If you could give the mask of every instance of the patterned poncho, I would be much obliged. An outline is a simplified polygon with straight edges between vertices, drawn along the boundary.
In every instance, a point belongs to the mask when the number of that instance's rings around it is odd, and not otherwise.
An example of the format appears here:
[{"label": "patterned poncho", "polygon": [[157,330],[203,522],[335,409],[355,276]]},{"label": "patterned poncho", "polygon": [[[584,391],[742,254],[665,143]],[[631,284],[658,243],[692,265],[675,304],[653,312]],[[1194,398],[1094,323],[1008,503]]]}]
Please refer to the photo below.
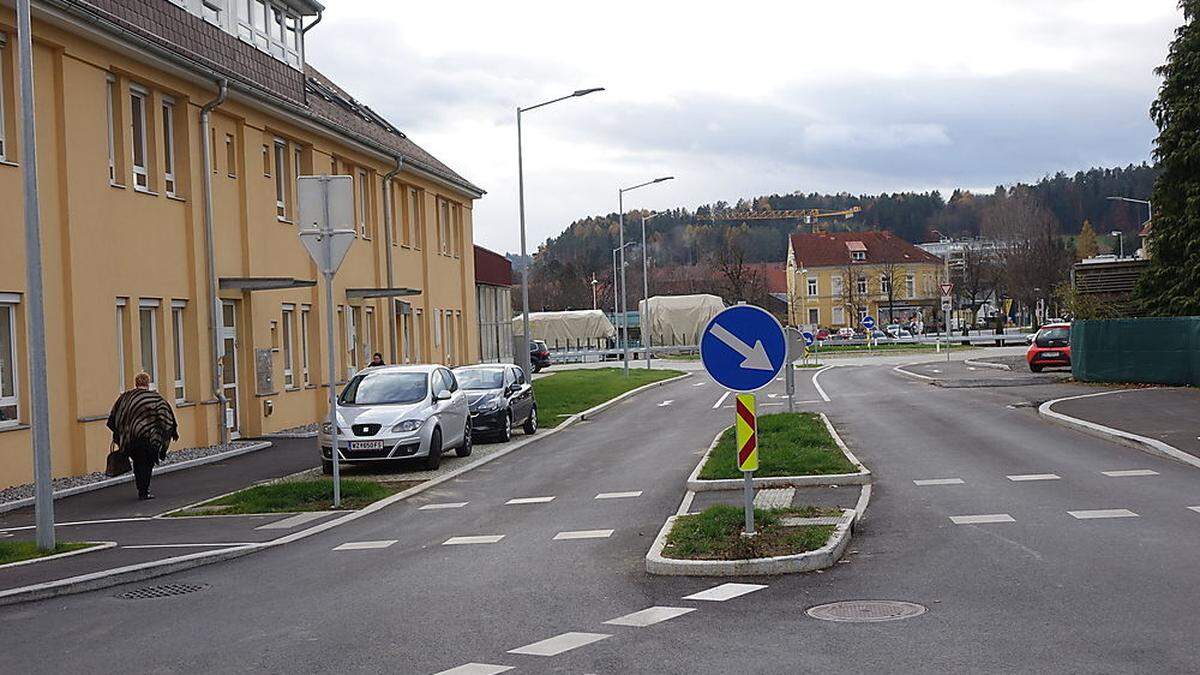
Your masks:
[{"label": "patterned poncho", "polygon": [[107,426],[113,433],[113,440],[122,450],[138,442],[149,444],[155,447],[165,448],[169,441],[178,439],[177,427],[171,406],[167,402],[157,391],[136,388],[125,392],[117,399],[108,418]]}]

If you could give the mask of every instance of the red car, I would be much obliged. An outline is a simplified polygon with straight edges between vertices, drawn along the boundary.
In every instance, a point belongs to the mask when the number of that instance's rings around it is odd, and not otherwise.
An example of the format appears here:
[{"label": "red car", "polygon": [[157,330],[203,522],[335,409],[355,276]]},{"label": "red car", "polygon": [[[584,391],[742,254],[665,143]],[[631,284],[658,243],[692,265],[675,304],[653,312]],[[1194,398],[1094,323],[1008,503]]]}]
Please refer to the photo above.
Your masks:
[{"label": "red car", "polygon": [[1037,333],[1027,351],[1026,359],[1031,372],[1041,372],[1046,366],[1070,366],[1070,323],[1055,323],[1043,326]]}]

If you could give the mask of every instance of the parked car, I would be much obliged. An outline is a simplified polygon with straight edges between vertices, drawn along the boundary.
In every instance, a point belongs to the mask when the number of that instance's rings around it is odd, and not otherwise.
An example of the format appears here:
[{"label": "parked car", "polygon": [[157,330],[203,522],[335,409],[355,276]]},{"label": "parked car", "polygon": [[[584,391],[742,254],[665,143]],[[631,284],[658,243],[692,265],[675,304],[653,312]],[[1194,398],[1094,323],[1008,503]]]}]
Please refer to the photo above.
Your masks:
[{"label": "parked car", "polygon": [[815,334],[815,339],[819,341],[823,341],[829,339],[830,335],[830,330],[822,328],[818,330]]},{"label": "parked car", "polygon": [[855,338],[855,332],[853,328],[845,327],[837,330],[836,337],[840,339],[851,339]]},{"label": "parked car", "polygon": [[323,471],[332,474],[332,440],[335,433],[338,441],[339,461],[352,464],[422,458],[426,469],[437,469],[444,449],[454,449],[460,458],[472,453],[472,431],[467,397],[449,368],[438,365],[377,366],[361,371],[351,378],[338,397],[336,430],[327,420],[318,431],[318,444],[321,450]]},{"label": "parked car", "polygon": [[551,363],[550,358],[550,353],[547,345],[544,341],[538,340],[534,340],[530,342],[530,365],[534,373],[540,372],[542,369],[550,367]]},{"label": "parked car", "polygon": [[504,441],[511,440],[514,426],[521,425],[526,434],[534,434],[537,430],[537,407],[533,388],[521,368],[514,365],[500,364],[484,364],[457,368],[453,371],[467,396],[471,419],[472,429],[477,438],[486,435]]},{"label": "parked car", "polygon": [[1058,323],[1045,325],[1037,332],[1027,352],[1027,362],[1032,372],[1041,372],[1046,366],[1070,366],[1070,323]]}]

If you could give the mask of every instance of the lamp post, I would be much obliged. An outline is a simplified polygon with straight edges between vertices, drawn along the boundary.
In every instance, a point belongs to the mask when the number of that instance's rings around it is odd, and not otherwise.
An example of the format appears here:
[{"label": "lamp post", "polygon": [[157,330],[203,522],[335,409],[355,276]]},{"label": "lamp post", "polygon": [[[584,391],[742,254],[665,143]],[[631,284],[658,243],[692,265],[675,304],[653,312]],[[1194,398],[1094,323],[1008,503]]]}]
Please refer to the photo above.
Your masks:
[{"label": "lamp post", "polygon": [[646,368],[651,370],[651,340],[648,330],[649,325],[647,318],[650,314],[648,299],[648,264],[646,242],[646,222],[663,214],[665,212],[659,212],[642,217],[641,241],[643,269],[643,295],[644,313],[639,316],[640,328],[645,347],[646,359]]},{"label": "lamp post", "polygon": [[[673,179],[673,176],[664,176],[632,186],[618,189],[619,213],[620,273],[620,293],[622,306],[626,305],[626,290],[624,269],[625,265],[624,249],[625,245],[623,219],[623,197],[624,193],[650,185]],[[625,376],[629,375],[628,335],[628,326],[627,315],[623,313],[622,318],[622,325],[624,336],[622,347],[623,368]]]},{"label": "lamp post", "polygon": [[1118,255],[1118,259],[1124,259],[1123,244],[1123,232],[1120,230],[1114,230],[1110,232],[1110,235],[1116,238],[1118,242],[1119,251]]},{"label": "lamp post", "polygon": [[[1105,199],[1112,201],[1119,201],[1146,205],[1148,212],[1147,222],[1151,221],[1153,216],[1152,203],[1150,200],[1145,200],[1120,196],[1110,196]],[[1117,231],[1113,231],[1113,236],[1117,236],[1120,248],[1119,258],[1123,258],[1123,239]]]},{"label": "lamp post", "polygon": [[[570,94],[531,106],[516,108],[516,116],[518,143],[518,177],[519,197],[520,249],[522,264],[522,313],[523,337],[527,344],[530,338],[529,322],[528,273],[529,264],[527,257],[525,214],[523,180],[523,164],[521,122],[522,113],[526,112],[571,98],[578,97],[604,90],[603,86],[602,87],[577,90]],[[529,350],[527,345],[518,352],[519,363],[525,372],[529,373]]]},{"label": "lamp post", "polygon": [[593,273],[591,281],[591,286],[593,294],[593,310],[597,309],[597,286],[598,282],[596,278],[595,273]]},{"label": "lamp post", "polygon": [[[615,322],[620,311],[617,276],[617,252],[623,250],[624,247],[631,246],[634,242],[624,243],[621,247],[612,249],[613,288],[614,302],[614,313],[613,317]],[[620,323],[617,323],[617,340],[619,344],[621,340],[620,328],[619,330]]]}]

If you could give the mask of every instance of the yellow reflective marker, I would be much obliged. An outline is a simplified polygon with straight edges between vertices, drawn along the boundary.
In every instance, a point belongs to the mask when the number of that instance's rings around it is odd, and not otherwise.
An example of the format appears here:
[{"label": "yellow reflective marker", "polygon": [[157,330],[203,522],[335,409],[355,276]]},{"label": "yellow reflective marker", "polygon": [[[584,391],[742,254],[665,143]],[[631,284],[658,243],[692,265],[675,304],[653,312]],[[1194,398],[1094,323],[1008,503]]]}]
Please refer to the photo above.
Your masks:
[{"label": "yellow reflective marker", "polygon": [[736,402],[736,441],[738,465],[739,470],[745,472],[758,470],[759,466],[757,446],[757,429],[755,395],[751,394],[738,394]]}]

